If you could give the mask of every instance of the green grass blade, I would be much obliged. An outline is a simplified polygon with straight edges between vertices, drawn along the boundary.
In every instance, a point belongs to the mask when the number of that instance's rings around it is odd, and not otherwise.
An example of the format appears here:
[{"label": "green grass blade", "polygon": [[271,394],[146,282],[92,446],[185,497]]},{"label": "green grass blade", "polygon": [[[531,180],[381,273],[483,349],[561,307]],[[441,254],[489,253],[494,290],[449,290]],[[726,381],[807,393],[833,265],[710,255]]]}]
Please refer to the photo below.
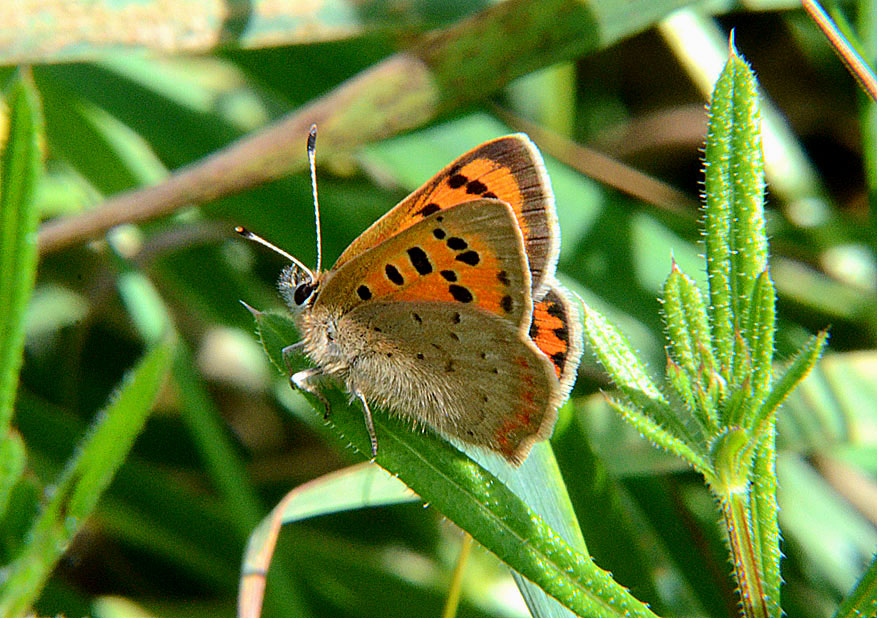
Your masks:
[{"label": "green grass blade", "polygon": [[[412,429],[408,423],[377,411],[374,418],[379,447],[377,463],[400,478],[421,497],[513,568],[577,614],[591,616],[653,616],[646,606],[634,598],[588,558],[568,543],[502,481],[442,439]],[[326,389],[324,393],[333,405],[329,421],[361,453],[370,453],[369,440],[360,409],[348,405],[347,398],[337,391]],[[276,314],[256,312],[255,316],[266,351],[276,365],[284,367],[280,351],[288,342],[295,340],[296,334],[290,318]],[[525,475],[535,461],[526,463],[514,473]]]},{"label": "green grass blade", "polygon": [[442,30],[432,32],[404,53],[395,54],[357,75],[320,98],[263,129],[177,172],[161,185],[118,196],[96,209],[75,217],[49,223],[40,232],[41,250],[50,251],[97,235],[120,223],[146,220],[240,191],[305,167],[304,139],[311,124],[319,123],[322,156],[351,151],[361,145],[429,123],[439,115],[477,102],[528,72],[596,50],[648,26],[688,0],[658,0],[638,3],[636,12],[626,3],[607,2],[590,5],[577,0],[520,0],[498,4]]},{"label": "green grass blade", "polygon": [[371,3],[364,8],[347,1],[313,5],[291,4],[285,11],[270,0],[252,0],[243,8],[237,5],[199,1],[187,2],[171,10],[159,0],[112,0],[101,3],[99,10],[84,11],[71,20],[69,4],[64,0],[34,3],[26,1],[15,5],[22,17],[14,20],[0,9],[0,64],[82,61],[126,51],[158,54],[185,53],[205,53],[218,47],[252,49],[283,45],[303,45],[343,40],[366,35],[376,30],[426,28],[434,25],[436,19],[460,17],[473,3],[454,3],[443,11],[430,7],[429,3],[415,3],[411,6],[394,3]]},{"label": "green grass blade", "polygon": [[0,521],[2,521],[9,505],[9,501],[11,494],[24,471],[26,462],[26,452],[25,445],[20,435],[16,432],[9,432],[0,442]]},{"label": "green grass blade", "polygon": [[36,277],[37,253],[35,236],[39,217],[33,195],[41,173],[41,162],[38,144],[41,127],[39,105],[34,91],[24,75],[20,73],[12,84],[6,97],[8,108],[8,132],[0,141],[4,144],[0,156],[0,305],[3,309],[0,318],[0,437],[5,435],[12,416],[25,336],[25,315]]},{"label": "green grass blade", "polygon": [[0,598],[0,616],[22,616],[35,600],[58,560],[90,514],[139,434],[171,364],[175,342],[170,338],[156,344],[130,373],[109,405],[97,415],[97,420],[62,474],[49,501],[36,520],[28,536],[28,543],[8,568]]},{"label": "green grass blade", "polygon": [[400,481],[380,468],[363,463],[322,476],[295,489],[286,495],[250,535],[243,560],[239,593],[238,618],[259,618],[265,586],[265,580],[277,540],[281,525],[321,515],[368,507],[384,506],[417,500],[417,496]]},{"label": "green grass blade", "polygon": [[877,555],[875,555],[864,575],[860,578],[855,587],[845,599],[835,613],[833,618],[856,618],[862,616],[869,616],[877,614]]}]

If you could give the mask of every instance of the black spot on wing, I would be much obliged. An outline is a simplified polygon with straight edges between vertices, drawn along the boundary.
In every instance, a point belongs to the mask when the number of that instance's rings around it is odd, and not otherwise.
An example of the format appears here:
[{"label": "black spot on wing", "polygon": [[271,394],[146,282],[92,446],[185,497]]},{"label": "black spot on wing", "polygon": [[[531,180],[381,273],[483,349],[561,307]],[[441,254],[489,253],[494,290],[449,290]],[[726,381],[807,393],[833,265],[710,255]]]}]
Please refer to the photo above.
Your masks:
[{"label": "black spot on wing", "polygon": [[456,282],[458,278],[456,272],[452,270],[443,270],[439,272],[443,278],[449,282]]},{"label": "black spot on wing", "polygon": [[565,309],[563,305],[556,300],[552,300],[554,301],[549,302],[547,309],[548,314],[559,319],[565,319]]},{"label": "black spot on wing", "polygon": [[464,252],[457,255],[455,259],[471,266],[476,266],[480,261],[480,256],[476,251],[470,250]]},{"label": "black spot on wing", "polygon": [[364,301],[366,301],[372,298],[372,292],[368,287],[364,285],[360,285],[357,289],[357,293],[360,298]]},{"label": "black spot on wing", "polygon": [[468,177],[458,173],[451,176],[448,180],[448,184],[452,189],[456,189],[461,187],[468,182]]},{"label": "black spot on wing", "polygon": [[451,237],[447,239],[446,243],[449,248],[456,251],[464,250],[468,247],[468,243],[464,239],[457,237]]},{"label": "black spot on wing", "polygon": [[420,275],[425,275],[431,273],[433,269],[426,253],[419,247],[415,246],[408,249],[407,252],[412,265]]},{"label": "black spot on wing", "polygon": [[426,217],[442,209],[437,204],[433,203],[429,203],[418,211],[416,214],[423,216],[421,217]]},{"label": "black spot on wing", "polygon": [[471,302],[474,298],[470,290],[465,287],[455,284],[451,284],[449,287],[449,291],[452,297],[458,302],[467,303]]},{"label": "black spot on wing", "polygon": [[400,286],[404,284],[404,279],[402,275],[399,271],[395,266],[391,264],[387,264],[385,267],[385,272],[388,279],[393,283]]},{"label": "black spot on wing", "polygon": [[487,191],[487,186],[479,180],[472,180],[467,184],[466,191],[467,193],[476,195],[480,195]]}]

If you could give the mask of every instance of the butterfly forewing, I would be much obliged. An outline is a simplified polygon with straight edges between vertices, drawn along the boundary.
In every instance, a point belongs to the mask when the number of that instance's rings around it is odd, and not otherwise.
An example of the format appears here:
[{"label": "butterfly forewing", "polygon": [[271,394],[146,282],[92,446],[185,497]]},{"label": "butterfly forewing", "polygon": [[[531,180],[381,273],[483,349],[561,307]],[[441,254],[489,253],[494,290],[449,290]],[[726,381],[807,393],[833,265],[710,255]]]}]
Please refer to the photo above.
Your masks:
[{"label": "butterfly forewing", "polygon": [[541,156],[531,141],[524,134],[515,134],[490,141],[461,156],[401,202],[357,238],[340,257],[335,268],[349,261],[387,237],[411,226],[441,210],[478,198],[500,199],[511,206],[524,239],[524,248],[529,261],[533,298],[541,298],[547,288],[547,280],[553,275],[559,249],[559,232],[552,190]]},{"label": "butterfly forewing", "polygon": [[528,326],[532,309],[530,294],[530,278],[521,235],[510,208],[502,202],[487,199],[468,202],[429,216],[353,259],[334,272],[329,273],[313,309],[322,311],[329,303],[339,316],[362,304],[377,301],[422,302],[432,301],[476,308],[498,316],[524,329]]},{"label": "butterfly forewing", "polygon": [[342,318],[356,324],[351,330],[369,333],[373,340],[369,347],[373,352],[358,359],[356,374],[348,376],[348,388],[364,394],[367,399],[465,442],[500,452],[510,463],[521,464],[535,441],[550,437],[560,399],[560,386],[554,375],[554,367],[523,333],[508,321],[472,306],[439,302],[407,302],[364,303]]}]

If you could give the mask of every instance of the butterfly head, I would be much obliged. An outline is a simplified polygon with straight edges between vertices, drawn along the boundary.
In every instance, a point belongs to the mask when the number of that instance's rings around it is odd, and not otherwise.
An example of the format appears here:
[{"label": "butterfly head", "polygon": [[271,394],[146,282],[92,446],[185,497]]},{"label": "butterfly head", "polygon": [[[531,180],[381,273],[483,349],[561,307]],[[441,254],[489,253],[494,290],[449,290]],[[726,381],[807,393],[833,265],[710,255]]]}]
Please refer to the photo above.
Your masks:
[{"label": "butterfly head", "polygon": [[298,312],[304,307],[311,304],[316,298],[320,283],[318,278],[307,266],[290,254],[243,227],[239,226],[234,230],[242,236],[269,248],[290,260],[290,264],[283,269],[278,281],[278,288],[281,295],[289,307],[294,312]]},{"label": "butterfly head", "polygon": [[314,302],[317,297],[320,286],[319,274],[321,270],[321,236],[318,197],[316,181],[315,159],[316,125],[312,125],[307,140],[307,152],[313,196],[316,227],[317,268],[312,271],[300,261],[285,251],[240,226],[236,227],[235,231],[246,238],[259,243],[288,258],[292,263],[283,269],[278,281],[278,287],[280,294],[292,312],[297,313]]},{"label": "butterfly head", "polygon": [[320,286],[320,282],[310,270],[303,268],[294,262],[283,269],[278,281],[278,287],[280,294],[292,312],[296,313],[309,306],[316,300]]}]

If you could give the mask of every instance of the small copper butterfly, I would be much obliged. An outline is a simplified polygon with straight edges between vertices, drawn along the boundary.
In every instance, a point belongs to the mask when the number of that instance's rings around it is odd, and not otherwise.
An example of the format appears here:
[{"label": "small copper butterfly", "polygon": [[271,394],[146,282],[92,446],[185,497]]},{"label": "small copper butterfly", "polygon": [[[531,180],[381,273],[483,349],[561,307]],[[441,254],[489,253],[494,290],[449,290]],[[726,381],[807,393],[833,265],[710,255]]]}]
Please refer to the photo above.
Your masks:
[{"label": "small copper butterfly", "polygon": [[[550,182],[537,148],[524,134],[516,134],[489,141],[463,155],[398,204],[353,241],[329,271],[310,270],[298,260],[241,227],[236,231],[285,255],[293,262],[280,275],[278,287],[304,338],[284,352],[303,351],[315,367],[291,375],[292,384],[323,399],[316,385],[323,376],[338,379],[362,404],[374,456],[378,453],[370,402],[460,441],[498,452],[515,466],[523,462],[535,442],[551,437],[558,409],[573,386],[582,351],[581,313],[571,295],[553,278],[559,249],[559,230]],[[321,254],[314,158],[316,127],[307,140],[317,222],[317,246]]]}]

